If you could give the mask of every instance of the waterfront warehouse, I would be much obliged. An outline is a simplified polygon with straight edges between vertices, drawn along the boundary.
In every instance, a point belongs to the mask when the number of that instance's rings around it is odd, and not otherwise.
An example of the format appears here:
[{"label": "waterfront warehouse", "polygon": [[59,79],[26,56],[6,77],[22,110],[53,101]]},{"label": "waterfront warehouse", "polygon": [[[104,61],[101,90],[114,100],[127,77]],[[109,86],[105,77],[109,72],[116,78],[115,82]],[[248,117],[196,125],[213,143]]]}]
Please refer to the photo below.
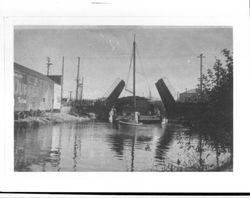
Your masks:
[{"label": "waterfront warehouse", "polygon": [[54,97],[53,95],[54,99],[53,108],[55,110],[59,110],[61,106],[61,91],[62,75],[49,75],[48,77],[52,80],[54,81]]},{"label": "waterfront warehouse", "polygon": [[40,73],[23,66],[17,63],[14,63],[14,112],[36,111],[40,110],[41,111],[52,110],[54,101],[54,81],[44,75]]}]

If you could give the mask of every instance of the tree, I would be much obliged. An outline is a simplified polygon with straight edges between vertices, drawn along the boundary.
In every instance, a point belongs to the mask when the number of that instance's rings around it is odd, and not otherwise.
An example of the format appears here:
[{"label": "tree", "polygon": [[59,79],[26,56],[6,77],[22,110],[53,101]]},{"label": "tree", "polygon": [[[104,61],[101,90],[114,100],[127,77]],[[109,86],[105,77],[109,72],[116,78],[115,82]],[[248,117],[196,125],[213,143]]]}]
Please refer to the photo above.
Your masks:
[{"label": "tree", "polygon": [[202,97],[200,102],[204,102],[208,104],[208,110],[203,117],[205,117],[205,122],[213,123],[214,126],[218,127],[218,126],[232,130],[233,116],[233,58],[232,53],[227,49],[223,49],[222,53],[225,58],[224,61],[217,59],[215,61],[213,68],[207,70],[207,73],[202,76],[203,80],[202,89]]}]

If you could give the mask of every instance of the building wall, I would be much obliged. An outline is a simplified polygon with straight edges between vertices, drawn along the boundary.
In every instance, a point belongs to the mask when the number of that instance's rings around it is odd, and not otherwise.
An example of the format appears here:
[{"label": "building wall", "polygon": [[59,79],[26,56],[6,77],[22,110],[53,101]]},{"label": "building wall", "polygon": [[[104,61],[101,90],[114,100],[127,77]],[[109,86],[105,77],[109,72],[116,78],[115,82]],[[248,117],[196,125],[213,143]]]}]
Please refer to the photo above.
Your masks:
[{"label": "building wall", "polygon": [[178,101],[181,102],[197,102],[198,96],[198,94],[196,93],[184,93],[186,92],[182,93],[179,95],[179,97]]},{"label": "building wall", "polygon": [[53,108],[56,109],[60,109],[61,105],[61,86],[57,84],[54,84],[54,102],[53,106],[54,104]]},{"label": "building wall", "polygon": [[14,111],[28,111],[32,109],[33,110],[49,110],[53,108],[54,90],[54,85],[53,81],[46,77],[46,76],[34,71],[17,64],[15,64],[14,67],[14,104]]}]

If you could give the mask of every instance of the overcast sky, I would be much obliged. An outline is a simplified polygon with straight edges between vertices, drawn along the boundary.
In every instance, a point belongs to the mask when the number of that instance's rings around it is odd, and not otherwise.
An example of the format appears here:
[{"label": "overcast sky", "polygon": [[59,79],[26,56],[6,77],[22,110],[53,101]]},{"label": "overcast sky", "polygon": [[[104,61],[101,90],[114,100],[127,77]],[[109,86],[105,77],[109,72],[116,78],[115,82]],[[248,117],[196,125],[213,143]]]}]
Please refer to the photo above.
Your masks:
[{"label": "overcast sky", "polygon": [[[137,52],[136,60],[137,80],[136,86],[137,91],[137,95],[148,96],[148,83],[153,97],[160,98],[154,84],[160,78],[165,77],[169,80],[175,92],[184,92],[185,88],[190,89],[196,88],[198,82],[200,63],[197,57],[202,52],[205,56],[203,63],[205,70],[212,67],[216,57],[220,58],[222,49],[226,48],[232,50],[232,28],[222,27],[149,27],[135,26],[131,27],[125,26],[112,26],[108,27],[104,26],[60,27],[37,27],[16,27],[14,33],[14,58],[15,62],[44,74],[47,72],[46,57],[50,57],[53,64],[50,70],[51,75],[61,74],[62,56],[65,56],[65,65],[64,96],[68,96],[71,90],[75,96],[77,61],[77,57],[81,57],[80,70],[80,77],[84,76],[84,87],[83,98],[95,98],[102,97],[116,79],[119,78],[127,80],[132,50],[133,35],[136,34]],[[132,76],[131,72],[127,86],[131,88]],[[121,95],[130,95],[124,91]]]}]

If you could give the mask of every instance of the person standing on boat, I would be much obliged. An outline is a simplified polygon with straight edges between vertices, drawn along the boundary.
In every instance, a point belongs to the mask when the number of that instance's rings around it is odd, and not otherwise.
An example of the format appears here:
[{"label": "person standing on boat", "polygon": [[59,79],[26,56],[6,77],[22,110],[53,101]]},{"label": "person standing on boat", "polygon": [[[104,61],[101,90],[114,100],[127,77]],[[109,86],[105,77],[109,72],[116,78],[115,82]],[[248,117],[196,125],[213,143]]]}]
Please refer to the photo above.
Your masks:
[{"label": "person standing on boat", "polygon": [[113,107],[109,113],[109,122],[112,123],[113,123],[114,117],[114,109]]},{"label": "person standing on boat", "polygon": [[136,124],[138,124],[140,119],[140,113],[139,112],[135,112],[135,120]]}]

